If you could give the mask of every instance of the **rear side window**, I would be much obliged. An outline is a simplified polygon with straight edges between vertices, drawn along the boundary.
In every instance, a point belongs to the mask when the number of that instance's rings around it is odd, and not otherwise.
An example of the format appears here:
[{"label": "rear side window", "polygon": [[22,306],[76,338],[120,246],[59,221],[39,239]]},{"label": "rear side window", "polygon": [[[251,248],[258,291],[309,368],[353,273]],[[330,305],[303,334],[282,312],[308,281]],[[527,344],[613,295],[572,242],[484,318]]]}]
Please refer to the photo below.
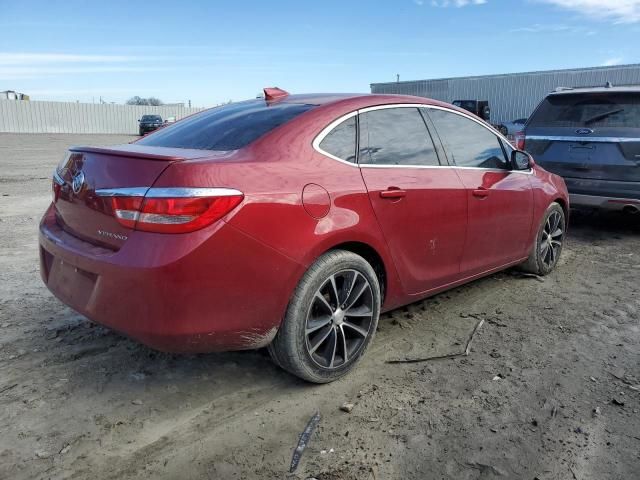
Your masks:
[{"label": "rear side window", "polygon": [[501,143],[498,137],[488,129],[476,122],[461,115],[437,109],[429,109],[429,115],[435,125],[440,138],[450,159],[455,165],[465,167],[487,168],[508,169],[508,164]]},{"label": "rear side window", "polygon": [[436,166],[439,162],[432,140],[420,111],[416,108],[391,108],[366,112],[359,115],[360,129],[360,143],[359,160],[360,164],[389,165]]},{"label": "rear side window", "polygon": [[543,101],[530,120],[529,127],[583,127],[587,128],[600,127],[627,127],[636,128],[640,127],[640,94],[626,93],[599,93],[579,94],[567,94],[551,95]]},{"label": "rear side window", "polygon": [[354,116],[339,124],[328,133],[319,145],[320,149],[339,159],[354,163],[356,158],[356,117]]},{"label": "rear side window", "polygon": [[261,100],[256,100],[228,105],[211,109],[194,115],[139,140],[136,144],[163,147],[211,150],[223,151],[243,148],[265,134],[289,121],[314,107],[314,105],[302,104],[278,103],[270,105]]}]

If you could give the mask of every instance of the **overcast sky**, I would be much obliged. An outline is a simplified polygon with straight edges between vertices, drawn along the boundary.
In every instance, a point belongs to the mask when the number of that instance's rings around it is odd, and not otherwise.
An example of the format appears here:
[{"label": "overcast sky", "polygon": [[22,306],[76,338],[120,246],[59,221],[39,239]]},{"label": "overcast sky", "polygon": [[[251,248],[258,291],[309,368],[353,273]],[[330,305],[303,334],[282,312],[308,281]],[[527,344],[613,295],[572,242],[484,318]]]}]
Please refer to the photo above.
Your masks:
[{"label": "overcast sky", "polygon": [[123,102],[132,95],[160,97],[164,102],[188,102],[201,106],[254,97],[265,86],[278,86],[292,92],[368,92],[371,82],[394,81],[397,73],[404,80],[632,63],[640,62],[640,0],[348,0],[190,1],[58,1],[0,0],[0,90],[11,89],[26,93],[36,100],[66,100]]}]

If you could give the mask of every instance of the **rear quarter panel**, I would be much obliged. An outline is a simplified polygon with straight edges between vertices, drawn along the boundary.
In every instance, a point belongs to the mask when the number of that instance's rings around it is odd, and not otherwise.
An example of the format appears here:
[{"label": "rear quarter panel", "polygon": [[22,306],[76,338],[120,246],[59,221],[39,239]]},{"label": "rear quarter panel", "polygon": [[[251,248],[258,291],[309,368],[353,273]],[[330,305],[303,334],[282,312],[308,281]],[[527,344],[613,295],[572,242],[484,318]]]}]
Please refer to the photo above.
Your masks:
[{"label": "rear quarter panel", "polygon": [[[322,129],[339,115],[330,109],[317,115],[309,115],[273,131],[228,161],[193,160],[176,163],[166,170],[153,186],[157,187],[183,185],[205,187],[210,186],[235,188],[246,194],[243,203],[226,217],[225,221],[260,242],[270,247],[304,267],[297,275],[293,284],[278,285],[290,295],[304,272],[319,256],[338,245],[349,242],[363,243],[374,249],[383,261],[386,275],[385,310],[400,305],[404,298],[394,266],[374,215],[359,168],[333,160],[317,152],[312,146],[312,141]],[[301,199],[306,185],[318,185],[327,192],[328,213],[316,219],[308,213]]]}]

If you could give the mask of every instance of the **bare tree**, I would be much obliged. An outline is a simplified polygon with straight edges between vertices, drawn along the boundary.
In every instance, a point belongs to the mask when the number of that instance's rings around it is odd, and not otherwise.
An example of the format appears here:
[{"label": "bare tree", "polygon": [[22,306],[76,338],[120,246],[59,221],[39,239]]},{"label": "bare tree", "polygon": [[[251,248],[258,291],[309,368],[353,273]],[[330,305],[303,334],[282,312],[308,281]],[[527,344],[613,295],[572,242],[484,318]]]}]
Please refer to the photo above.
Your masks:
[{"label": "bare tree", "polygon": [[143,98],[138,96],[134,96],[127,100],[126,104],[129,105],[157,106],[163,105],[163,103],[160,99],[153,97]]}]

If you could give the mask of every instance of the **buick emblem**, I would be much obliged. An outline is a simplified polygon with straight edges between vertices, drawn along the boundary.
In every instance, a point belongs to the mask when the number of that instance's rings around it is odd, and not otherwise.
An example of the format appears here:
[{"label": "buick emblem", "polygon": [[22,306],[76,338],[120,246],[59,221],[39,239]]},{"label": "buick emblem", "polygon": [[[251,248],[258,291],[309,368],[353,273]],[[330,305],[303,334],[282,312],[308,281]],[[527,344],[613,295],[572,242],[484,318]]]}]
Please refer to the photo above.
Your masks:
[{"label": "buick emblem", "polygon": [[79,194],[82,189],[84,185],[85,181],[85,177],[84,172],[80,171],[74,175],[72,179],[72,189],[75,194]]},{"label": "buick emblem", "polygon": [[583,128],[576,130],[576,132],[579,135],[589,135],[595,132],[591,129],[587,128]]}]

